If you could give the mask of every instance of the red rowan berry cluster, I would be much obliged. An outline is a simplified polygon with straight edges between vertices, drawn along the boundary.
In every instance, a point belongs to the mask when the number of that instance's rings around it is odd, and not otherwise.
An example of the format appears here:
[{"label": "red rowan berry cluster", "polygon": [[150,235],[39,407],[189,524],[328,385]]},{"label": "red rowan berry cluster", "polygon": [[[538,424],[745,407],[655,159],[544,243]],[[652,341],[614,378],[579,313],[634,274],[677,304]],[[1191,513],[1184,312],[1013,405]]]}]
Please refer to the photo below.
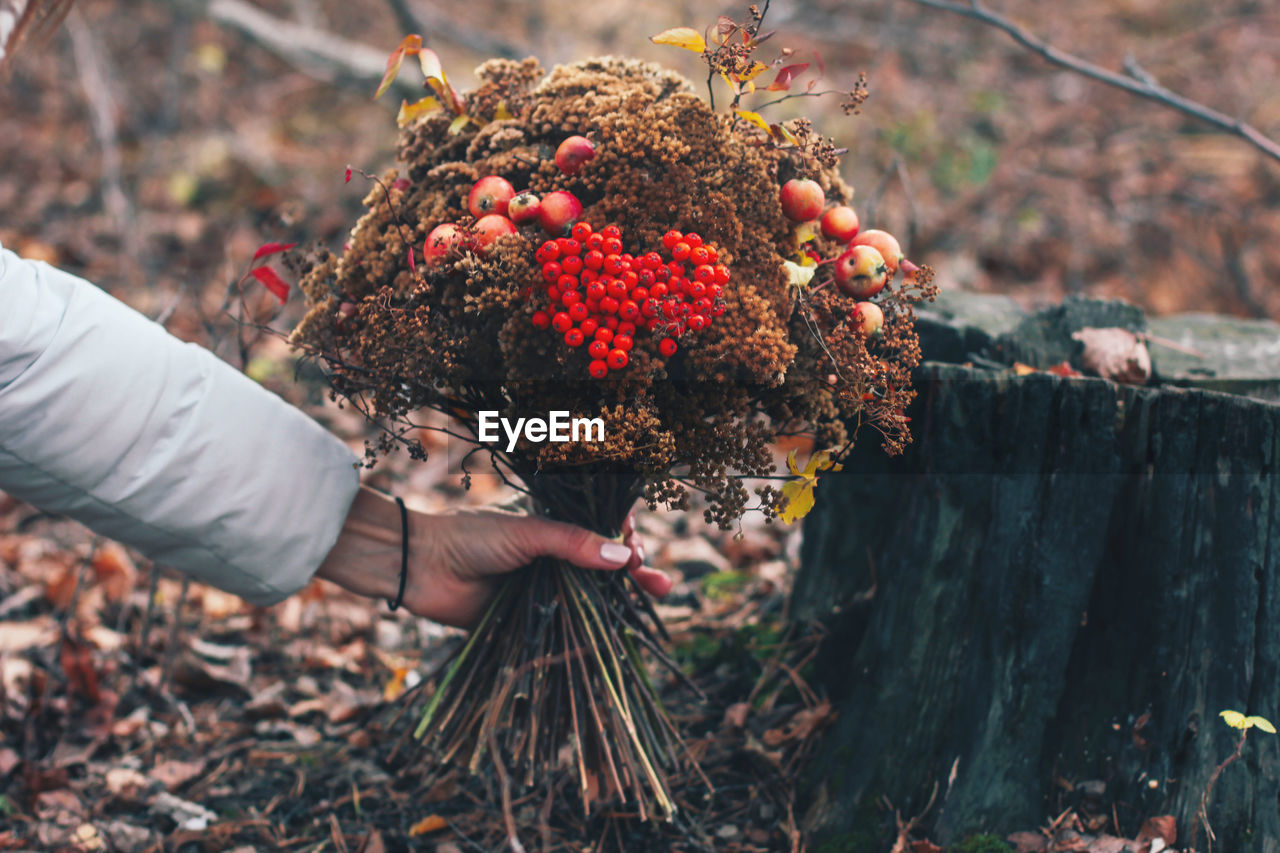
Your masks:
[{"label": "red rowan berry cluster", "polygon": [[658,354],[669,359],[678,351],[677,341],[687,332],[696,333],[706,328],[727,309],[722,294],[731,277],[727,265],[720,263],[717,250],[695,233],[666,232],[661,242],[670,259],[653,250],[635,254],[625,251],[620,227],[611,224],[597,232],[586,222],[574,224],[570,236],[544,241],[535,252],[549,306],[534,312],[530,321],[536,329],[554,329],[571,349],[587,345],[589,376],[599,379],[627,367],[637,331],[645,331],[655,340]]}]

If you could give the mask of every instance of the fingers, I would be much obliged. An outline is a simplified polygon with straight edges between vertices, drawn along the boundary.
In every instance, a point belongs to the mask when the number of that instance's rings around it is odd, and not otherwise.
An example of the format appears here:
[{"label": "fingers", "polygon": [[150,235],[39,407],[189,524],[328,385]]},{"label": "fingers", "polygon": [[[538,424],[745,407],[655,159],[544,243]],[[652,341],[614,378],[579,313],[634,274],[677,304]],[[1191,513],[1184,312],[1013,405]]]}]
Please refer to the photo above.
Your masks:
[{"label": "fingers", "polygon": [[636,555],[630,545],[614,541],[579,527],[565,523],[526,516],[519,521],[522,527],[523,545],[527,557],[548,556],[562,559],[584,568],[607,570],[615,570],[628,565]]},{"label": "fingers", "polygon": [[626,569],[647,594],[660,598],[670,592],[673,582],[664,572],[642,565],[645,557],[642,539],[635,529],[634,513],[624,522],[621,543],[569,524],[533,517],[522,517],[519,522],[522,526],[522,548],[529,559],[544,555],[562,559],[584,568],[603,570]]}]

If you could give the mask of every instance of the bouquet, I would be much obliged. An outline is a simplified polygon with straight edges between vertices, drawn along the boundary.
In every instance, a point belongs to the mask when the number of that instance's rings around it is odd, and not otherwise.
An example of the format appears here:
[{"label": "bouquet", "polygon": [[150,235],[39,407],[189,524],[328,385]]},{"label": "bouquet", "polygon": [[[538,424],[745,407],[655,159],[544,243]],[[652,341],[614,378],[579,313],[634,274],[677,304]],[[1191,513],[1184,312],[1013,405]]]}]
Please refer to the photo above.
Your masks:
[{"label": "bouquet", "polygon": [[[892,453],[909,441],[910,372],[920,359],[911,306],[932,293],[929,270],[907,262],[894,238],[882,231],[860,231],[850,188],[835,170],[842,151],[801,119],[775,123],[744,107],[754,91],[785,100],[804,67],[759,60],[761,12],[742,25],[723,17],[709,37],[689,29],[670,30],[653,40],[698,51],[730,95],[720,110],[683,78],[654,64],[607,56],[544,70],[534,60],[488,62],[477,69],[478,89],[460,95],[417,36],[407,38],[388,62],[388,83],[406,57],[417,56],[432,94],[401,109],[400,168],[373,180],[362,215],[341,255],[323,252],[307,261],[302,285],[311,307],[293,340],[322,361],[334,392],[379,424],[381,438],[368,446],[369,461],[403,444],[418,459],[426,454],[416,437],[424,409],[447,413],[450,434],[472,445],[463,469],[478,456],[525,496],[528,510],[617,537],[632,506],[701,507],[707,519],[727,528],[749,509],[791,522],[809,510],[819,473],[837,469],[861,426],[874,428]],[[438,759],[497,773],[505,795],[556,768],[570,767],[584,803],[611,796],[633,803],[643,816],[669,818],[678,810],[669,779],[690,759],[648,676],[649,659],[682,675],[663,650],[664,628],[649,600],[625,573],[602,574],[546,560],[508,578],[427,699],[415,733]],[[774,438],[809,433],[821,450],[775,479]],[[861,80],[844,105],[853,112],[867,94]]]}]

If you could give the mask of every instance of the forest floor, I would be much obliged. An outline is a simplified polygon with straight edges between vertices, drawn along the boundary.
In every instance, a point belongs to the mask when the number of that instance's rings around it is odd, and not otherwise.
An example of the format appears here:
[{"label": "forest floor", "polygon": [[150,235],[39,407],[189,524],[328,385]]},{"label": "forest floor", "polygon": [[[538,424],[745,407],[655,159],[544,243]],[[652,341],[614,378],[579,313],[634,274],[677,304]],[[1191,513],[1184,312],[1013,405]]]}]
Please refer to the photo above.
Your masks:
[{"label": "forest floor", "polygon": [[[0,496],[0,849],[455,851],[497,850],[505,835],[493,792],[455,772],[428,774],[404,743],[406,697],[457,643],[458,634],[355,598],[321,582],[269,611],[169,575],[77,526]],[[1077,292],[1129,298],[1155,313],[1188,310],[1280,316],[1280,290],[1261,285],[1280,276],[1280,174],[1246,145],[1157,107],[1046,67],[998,36],[909,4],[821,2],[776,5],[777,42],[822,53],[833,86],[868,70],[873,96],[857,119],[808,100],[819,129],[851,148],[846,167],[863,219],[901,233],[912,257],[938,267],[943,288],[1006,292],[1031,305]],[[276,336],[246,336],[219,308],[257,246],[270,240],[342,244],[366,187],[342,182],[348,163],[375,173],[394,162],[395,99],[372,102],[369,82],[320,79],[204,13],[216,3],[85,3],[50,40],[29,45],[0,91],[0,243],[89,278],[183,337],[206,345],[360,446],[364,427],[326,405],[317,384],[296,380],[293,357]],[[674,825],[640,824],[630,811],[598,803],[588,817],[562,779],[530,792],[513,806],[529,850],[802,850],[797,772],[833,711],[805,682],[818,629],[785,626],[786,602],[799,543],[796,529],[747,525],[740,539],[682,517],[641,514],[654,564],[677,573],[678,585],[663,607],[681,663],[708,695],[704,701],[666,682],[662,689],[716,793],[694,775],[680,783],[681,817]],[[1021,8],[1025,25],[1114,68],[1130,53],[1169,86],[1272,131],[1280,126],[1280,91],[1255,83],[1276,77],[1277,16],[1246,0],[1222,3],[1208,21],[1200,5],[1089,1],[1060,16],[1052,3]],[[538,54],[546,65],[599,53],[630,53],[696,72],[692,57],[647,43],[646,34],[744,11],[704,0],[647,4],[602,0],[591,4],[476,2],[410,4],[433,15],[428,40],[464,89],[470,68],[494,53]],[[339,33],[386,54],[404,32],[382,0],[264,0],[255,6],[311,31]],[[445,446],[436,466],[383,465],[369,479],[430,509],[503,500],[501,488],[480,476],[463,492]],[[1020,851],[1154,852],[1173,839],[1158,821],[1136,842],[1107,837],[1105,816],[1070,813],[1011,839]],[[902,829],[893,853],[936,851],[899,815]],[[273,321],[283,331],[301,316],[296,296]]]}]

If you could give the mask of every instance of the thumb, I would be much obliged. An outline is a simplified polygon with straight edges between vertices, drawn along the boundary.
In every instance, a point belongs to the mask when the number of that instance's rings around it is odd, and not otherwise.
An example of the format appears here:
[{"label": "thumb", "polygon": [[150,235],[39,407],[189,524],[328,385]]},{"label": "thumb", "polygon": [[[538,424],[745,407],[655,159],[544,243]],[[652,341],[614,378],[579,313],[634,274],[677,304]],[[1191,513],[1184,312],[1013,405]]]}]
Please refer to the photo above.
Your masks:
[{"label": "thumb", "polygon": [[609,570],[620,569],[633,559],[633,551],[629,546],[571,524],[533,517],[525,518],[521,544],[528,557],[548,556],[562,559],[582,568]]}]

